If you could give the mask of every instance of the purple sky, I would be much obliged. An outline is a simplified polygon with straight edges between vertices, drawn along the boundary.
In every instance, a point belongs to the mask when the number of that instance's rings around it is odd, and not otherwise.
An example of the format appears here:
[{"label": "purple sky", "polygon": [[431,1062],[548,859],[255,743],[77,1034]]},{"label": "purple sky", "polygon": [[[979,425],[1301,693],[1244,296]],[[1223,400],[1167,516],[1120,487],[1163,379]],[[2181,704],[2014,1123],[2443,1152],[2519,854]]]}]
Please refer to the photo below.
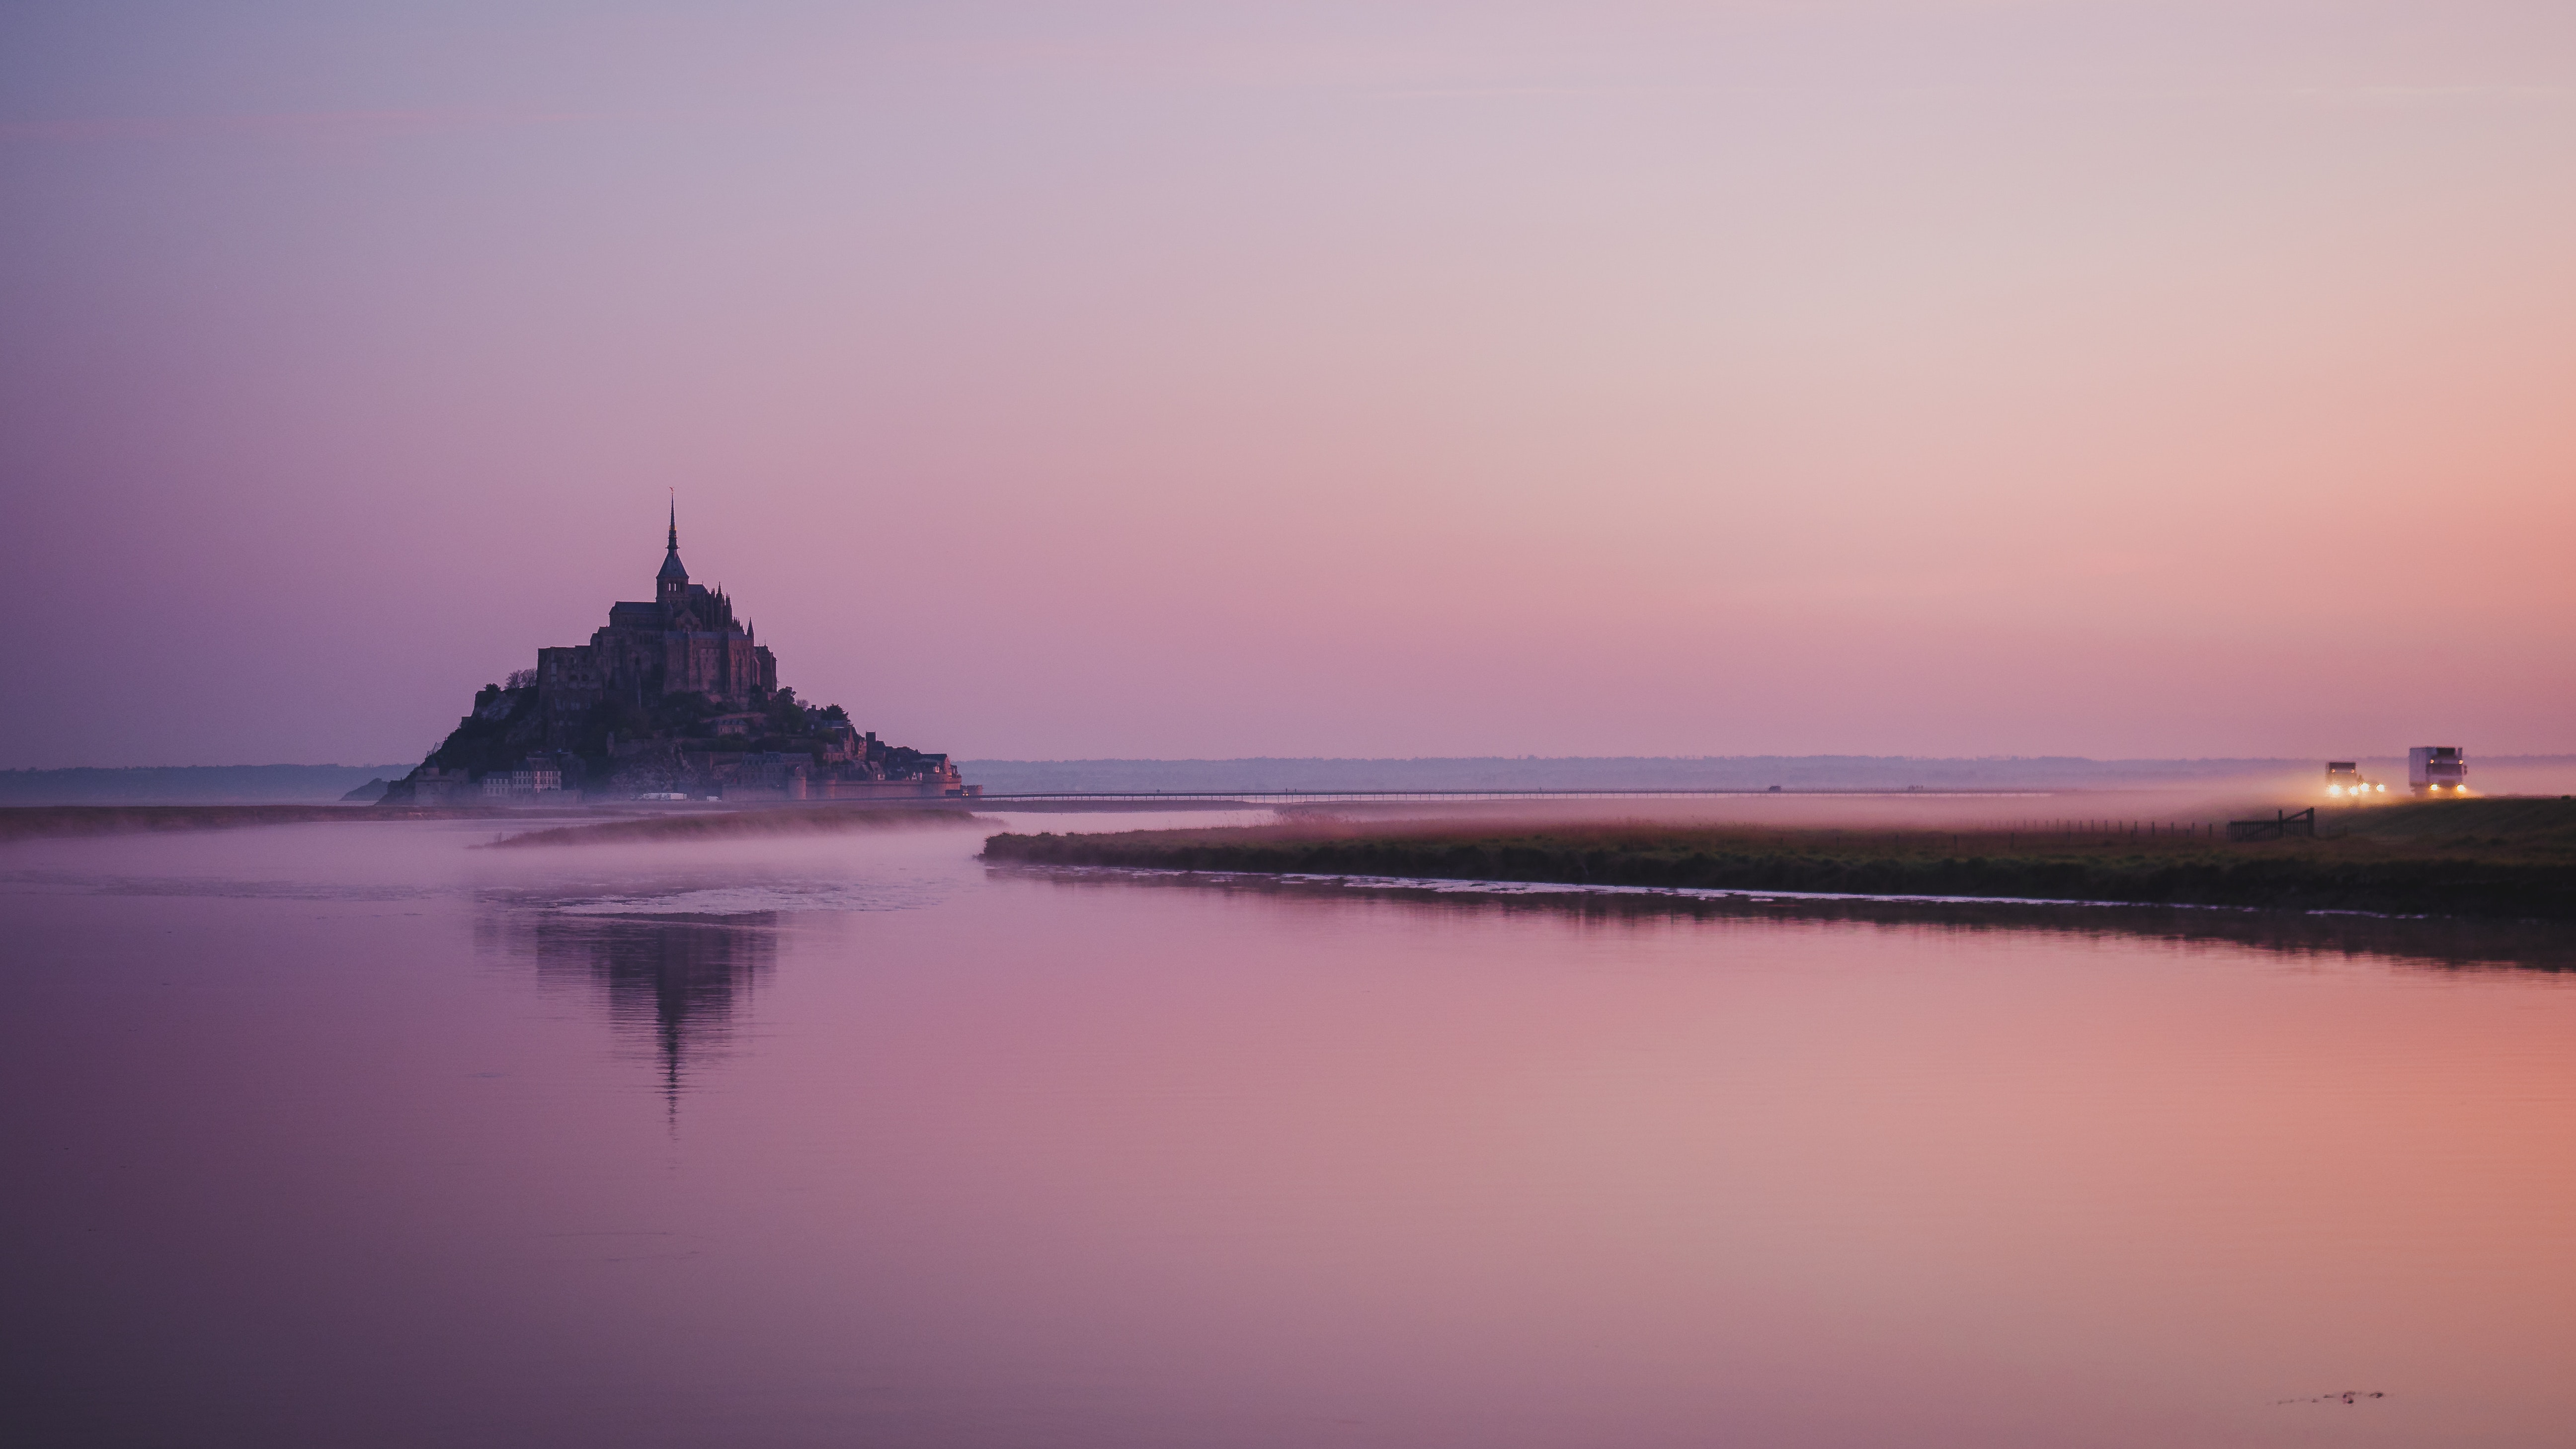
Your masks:
[{"label": "purple sky", "polygon": [[788,682],[899,741],[971,756],[1748,753],[2383,754],[2437,738],[2484,754],[2576,750],[2576,6],[2554,4],[1922,3],[1617,6],[73,5],[0,13],[0,554],[19,604],[0,766],[417,759],[485,683],[597,628],[613,599],[649,597],[667,489],[679,490],[684,558],[752,615]]}]

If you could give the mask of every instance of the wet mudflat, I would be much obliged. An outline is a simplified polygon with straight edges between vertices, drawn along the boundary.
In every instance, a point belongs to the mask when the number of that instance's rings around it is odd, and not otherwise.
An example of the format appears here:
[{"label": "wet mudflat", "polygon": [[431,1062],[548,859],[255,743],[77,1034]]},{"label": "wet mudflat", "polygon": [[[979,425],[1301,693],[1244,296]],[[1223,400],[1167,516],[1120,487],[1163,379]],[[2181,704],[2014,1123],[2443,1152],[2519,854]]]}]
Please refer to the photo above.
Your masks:
[{"label": "wet mudflat", "polygon": [[1760,908],[1195,885],[985,867],[973,829],[805,841],[479,852],[488,824],[420,822],[13,844],[0,851],[7,1012],[0,1014],[0,1243],[13,1309],[0,1317],[0,1385],[23,1443],[1203,1445],[2558,1444],[2576,1416],[2576,987],[2555,937],[2382,930],[2277,917],[2225,931],[2103,916]]}]

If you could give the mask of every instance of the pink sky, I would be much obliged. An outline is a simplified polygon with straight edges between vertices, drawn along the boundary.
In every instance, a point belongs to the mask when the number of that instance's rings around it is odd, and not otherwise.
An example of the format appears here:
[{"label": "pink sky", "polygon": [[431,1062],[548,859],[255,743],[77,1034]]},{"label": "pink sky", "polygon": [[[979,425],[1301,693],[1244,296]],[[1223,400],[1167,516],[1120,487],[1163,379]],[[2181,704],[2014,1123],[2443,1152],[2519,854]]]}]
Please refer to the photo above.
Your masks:
[{"label": "pink sky", "polygon": [[1825,753],[2353,756],[2439,739],[2482,754],[2576,751],[2576,6],[2548,5],[1918,3],[1872,5],[643,7],[629,5],[74,7],[0,14],[0,555],[19,605],[0,766],[418,758],[485,683],[591,631],[615,598],[649,597],[667,489],[679,489],[684,558],[748,609],[790,683],[896,740],[973,757]]}]

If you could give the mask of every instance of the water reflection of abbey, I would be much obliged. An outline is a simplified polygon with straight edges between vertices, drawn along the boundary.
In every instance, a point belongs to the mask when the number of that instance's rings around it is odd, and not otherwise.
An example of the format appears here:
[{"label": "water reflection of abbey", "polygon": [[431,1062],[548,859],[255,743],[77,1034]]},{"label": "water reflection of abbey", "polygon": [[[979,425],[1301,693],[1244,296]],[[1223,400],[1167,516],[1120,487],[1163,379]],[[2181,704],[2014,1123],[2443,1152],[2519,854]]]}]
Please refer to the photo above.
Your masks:
[{"label": "water reflection of abbey", "polygon": [[737,1009],[776,965],[778,924],[775,915],[682,919],[574,917],[496,908],[478,921],[478,943],[488,950],[532,961],[542,980],[594,993],[616,1038],[629,1050],[653,1059],[663,1095],[675,1115],[680,1095],[693,1084],[693,1074],[726,1052],[737,1030]]}]

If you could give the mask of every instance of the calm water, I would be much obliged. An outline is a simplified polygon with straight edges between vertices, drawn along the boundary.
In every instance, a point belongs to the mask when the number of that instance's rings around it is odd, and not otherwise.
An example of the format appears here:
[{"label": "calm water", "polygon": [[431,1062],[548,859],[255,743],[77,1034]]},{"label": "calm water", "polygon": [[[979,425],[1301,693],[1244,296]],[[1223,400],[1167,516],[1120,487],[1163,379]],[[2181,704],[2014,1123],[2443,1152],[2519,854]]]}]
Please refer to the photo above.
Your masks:
[{"label": "calm water", "polygon": [[1684,911],[1656,902],[1487,902],[1406,892],[1233,888],[987,872],[969,832],[689,851],[474,852],[488,829],[347,824],[0,850],[8,1009],[0,1017],[2,1415],[24,1444],[1271,1446],[2565,1444],[2576,1435],[2576,977],[2475,961],[2550,955],[2551,941],[2110,915]]}]

